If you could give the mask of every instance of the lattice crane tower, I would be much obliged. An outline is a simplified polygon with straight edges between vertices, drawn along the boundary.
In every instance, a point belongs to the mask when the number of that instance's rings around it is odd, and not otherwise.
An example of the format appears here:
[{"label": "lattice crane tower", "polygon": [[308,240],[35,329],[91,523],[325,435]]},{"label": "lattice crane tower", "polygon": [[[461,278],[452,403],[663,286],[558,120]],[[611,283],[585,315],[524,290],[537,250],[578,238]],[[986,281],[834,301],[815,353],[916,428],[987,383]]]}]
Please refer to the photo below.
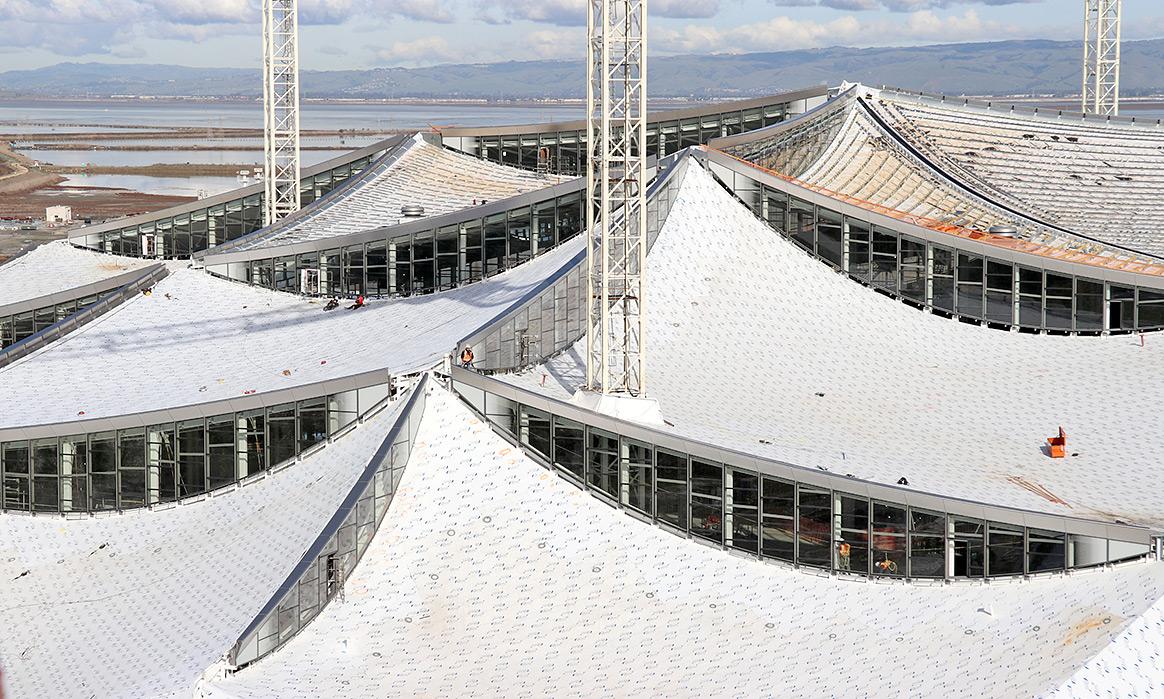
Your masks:
[{"label": "lattice crane tower", "polygon": [[603,396],[644,397],[646,390],[646,201],[646,155],[647,0],[588,0],[587,175],[588,286],[591,300],[588,319],[587,390]]},{"label": "lattice crane tower", "polygon": [[297,0],[263,0],[263,38],[265,165],[265,184],[264,225],[269,225],[297,211],[301,205],[299,185],[300,177],[300,140]]},{"label": "lattice crane tower", "polygon": [[1122,0],[1084,0],[1085,12],[1085,30],[1083,68],[1082,107],[1084,112],[1108,115],[1118,115],[1120,56],[1120,19]]}]

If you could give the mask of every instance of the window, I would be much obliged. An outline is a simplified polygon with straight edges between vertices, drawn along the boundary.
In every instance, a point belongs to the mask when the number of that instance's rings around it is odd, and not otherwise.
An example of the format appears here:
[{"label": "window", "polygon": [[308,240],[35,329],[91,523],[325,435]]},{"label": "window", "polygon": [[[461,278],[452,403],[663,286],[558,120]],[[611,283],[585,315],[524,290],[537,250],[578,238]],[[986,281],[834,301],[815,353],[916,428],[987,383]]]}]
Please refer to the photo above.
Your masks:
[{"label": "window", "polygon": [[820,257],[838,268],[842,266],[842,220],[841,215],[823,208],[819,208],[819,218],[817,228],[817,237],[818,253]]},{"label": "window", "polygon": [[1080,278],[1076,278],[1075,329],[1079,331],[1097,331],[1103,329],[1104,294],[1103,283],[1095,280]]},{"label": "window", "polygon": [[765,477],[762,481],[761,506],[762,510],[761,549],[762,555],[790,562],[794,560],[796,535],[795,526],[795,484]]},{"label": "window", "polygon": [[836,548],[836,570],[868,575],[869,569],[869,500],[855,496],[841,495],[836,498],[837,504],[834,527],[838,536]]},{"label": "window", "polygon": [[551,447],[551,423],[549,414],[523,405],[521,409],[522,422],[520,436],[521,442],[543,457],[549,459]]},{"label": "window", "polygon": [[952,313],[955,311],[954,252],[948,249],[932,246],[931,251],[932,258],[931,299],[931,305],[935,308]]},{"label": "window", "polygon": [[554,416],[553,421],[553,461],[555,466],[580,481],[584,481],[585,473],[584,451],[585,439],[585,427],[580,423]]},{"label": "window", "polygon": [[1073,325],[1073,281],[1072,277],[1047,272],[1045,280],[1046,306],[1046,328],[1051,329],[1071,330]]},{"label": "window", "polygon": [[121,430],[118,436],[118,452],[120,460],[119,472],[120,482],[120,507],[124,508],[145,506],[146,502],[145,459],[145,429]]},{"label": "window", "polygon": [[233,414],[209,418],[207,426],[209,478],[208,489],[213,490],[230,484],[237,480],[236,449],[236,427]]},{"label": "window", "polygon": [[902,507],[874,501],[872,505],[872,532],[871,537],[872,561],[871,561],[873,575],[892,576],[904,576],[906,572],[906,509]]},{"label": "window", "polygon": [[815,205],[792,197],[789,215],[789,231],[793,240],[810,252],[816,252],[815,241],[815,231],[816,227],[815,214]]},{"label": "window", "polygon": [[412,283],[411,294],[424,294],[431,293],[436,290],[435,267],[435,250],[434,231],[416,232],[413,237],[412,248]]},{"label": "window", "polygon": [[485,219],[484,230],[485,260],[485,276],[491,276],[506,269],[507,247],[506,213],[490,215]]},{"label": "window", "polygon": [[1023,529],[991,522],[988,526],[988,536],[987,543],[988,557],[987,576],[1022,575],[1024,572],[1024,536]]},{"label": "window", "polygon": [[532,251],[531,210],[529,206],[516,209],[508,212],[508,235],[509,245],[506,268],[515,266],[530,259]]},{"label": "window", "polygon": [[1031,529],[1028,533],[1027,551],[1028,555],[1028,572],[1034,573],[1063,570],[1066,562],[1065,536],[1063,533]]},{"label": "window", "polygon": [[206,491],[206,433],[204,420],[192,420],[179,423],[177,427],[178,437],[178,498],[196,495]]},{"label": "window", "polygon": [[984,318],[984,298],[983,293],[984,271],[984,262],[982,257],[963,253],[958,253],[957,281],[958,303],[957,310],[958,314],[974,318]]},{"label": "window", "polygon": [[1013,303],[1014,267],[1010,264],[987,260],[986,291],[986,319],[990,321],[1009,325],[1013,323]]},{"label": "window", "polygon": [[58,485],[59,462],[58,455],[58,444],[56,438],[34,440],[31,444],[31,465],[34,482],[33,487],[33,510],[47,512],[55,512],[60,510],[60,495]]},{"label": "window", "polygon": [[267,462],[270,466],[274,466],[294,458],[297,452],[296,408],[294,402],[269,408],[267,418],[268,437],[267,446],[268,451]]},{"label": "window", "polygon": [[874,226],[872,242],[872,284],[892,291],[896,290],[898,250],[898,240],[896,234],[891,231]]},{"label": "window", "polygon": [[722,543],[723,531],[723,469],[722,465],[692,458],[691,463],[691,533],[695,536]]},{"label": "window", "polygon": [[625,484],[622,496],[623,504],[646,514],[652,514],[653,464],[653,448],[646,444],[623,438],[622,445],[622,466],[625,472]]},{"label": "window", "polygon": [[1019,268],[1019,288],[1020,298],[1019,321],[1021,326],[1032,328],[1043,328],[1043,273],[1039,270]]},{"label": "window", "polygon": [[619,479],[618,436],[593,428],[589,428],[589,448],[587,453],[588,463],[588,479],[591,486],[612,497],[618,497]]},{"label": "window", "polygon": [[298,442],[298,451],[301,452],[325,440],[328,436],[327,425],[327,403],[325,397],[300,401],[298,405],[299,415]]},{"label": "window", "polygon": [[945,543],[946,523],[944,514],[924,512],[910,509],[910,563],[909,576],[914,577],[946,577],[945,557]]},{"label": "window", "polygon": [[177,489],[175,428],[173,422],[151,427],[147,430],[148,442],[147,446],[148,492],[148,501],[152,503],[173,501],[178,497]]},{"label": "window", "polygon": [[764,193],[766,200],[766,219],[769,226],[783,234],[787,234],[788,228],[788,196],[781,191],[765,188]]},{"label": "window", "polygon": [[656,516],[662,521],[687,531],[687,456],[659,449],[656,455]]},{"label": "window", "polygon": [[1138,289],[1136,324],[1138,329],[1147,329],[1164,328],[1164,292]]},{"label": "window", "polygon": [[31,506],[30,463],[30,454],[27,442],[9,442],[3,444],[3,449],[0,453],[0,462],[4,470],[3,493],[4,508],[28,510]]},{"label": "window", "polygon": [[926,303],[926,246],[924,242],[903,237],[900,239],[899,262],[899,289],[901,294],[920,303]]},{"label": "window", "polygon": [[956,517],[950,517],[950,527],[953,533],[952,568],[954,577],[964,577],[981,578],[985,573],[985,549],[984,542],[985,526],[983,521]]},{"label": "window", "polygon": [[755,554],[759,553],[759,480],[757,475],[733,469],[729,471],[731,487],[731,546]]},{"label": "window", "polygon": [[804,565],[830,568],[832,562],[831,541],[832,518],[831,513],[831,495],[829,491],[819,490],[801,484],[798,488],[798,538],[797,562]]},{"label": "window", "polygon": [[436,274],[436,290],[448,290],[456,287],[459,279],[460,227],[456,225],[441,227],[437,233],[436,246],[437,251]]},{"label": "window", "polygon": [[845,216],[845,225],[848,236],[848,272],[855,277],[862,279],[868,279],[870,273],[871,235],[869,224],[850,218]]}]

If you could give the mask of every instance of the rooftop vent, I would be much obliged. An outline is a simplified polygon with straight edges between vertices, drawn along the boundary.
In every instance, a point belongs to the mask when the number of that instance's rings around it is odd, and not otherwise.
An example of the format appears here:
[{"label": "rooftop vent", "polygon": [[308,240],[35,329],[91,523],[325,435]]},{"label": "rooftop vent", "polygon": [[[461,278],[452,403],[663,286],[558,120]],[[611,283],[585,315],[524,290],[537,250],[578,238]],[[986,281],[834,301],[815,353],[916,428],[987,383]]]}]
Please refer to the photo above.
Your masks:
[{"label": "rooftop vent", "polygon": [[996,225],[991,227],[987,230],[990,234],[998,237],[1013,238],[1017,237],[1018,231],[1016,227],[1012,225]]},{"label": "rooftop vent", "polygon": [[400,212],[404,218],[416,218],[423,217],[425,213],[424,207],[416,204],[409,204],[401,207]]}]

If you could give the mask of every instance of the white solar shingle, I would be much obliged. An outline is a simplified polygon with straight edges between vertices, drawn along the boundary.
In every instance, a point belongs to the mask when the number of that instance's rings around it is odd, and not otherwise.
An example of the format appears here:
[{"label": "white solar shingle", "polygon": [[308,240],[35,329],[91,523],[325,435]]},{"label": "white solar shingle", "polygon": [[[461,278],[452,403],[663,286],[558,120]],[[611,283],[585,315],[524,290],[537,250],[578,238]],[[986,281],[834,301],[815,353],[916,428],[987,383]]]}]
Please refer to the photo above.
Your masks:
[{"label": "white solar shingle", "polygon": [[1041,212],[1047,218],[1074,231],[1158,255],[1164,252],[1164,238],[1158,225],[1164,212],[1164,135],[1159,129],[1109,122],[1027,115],[927,103],[883,92],[880,109],[917,148],[955,164],[977,182],[1005,192]]},{"label": "white solar shingle", "polygon": [[446,292],[426,296],[371,302],[364,309],[322,311],[323,302],[215,278],[197,269],[181,269],[157,285],[150,296],[141,296],[42,350],[0,370],[0,428],[61,423],[193,405],[298,386],[384,369],[396,374],[431,368],[455,348],[456,343],[509,307],[576,254],[583,242],[580,236],[535,259],[495,277]]},{"label": "white solar shingle", "polygon": [[151,260],[108,255],[74,247],[66,241],[54,241],[40,246],[27,253],[0,266],[0,306],[52,295],[106,280],[157,263]]},{"label": "white solar shingle", "polygon": [[244,487],[222,491],[212,497],[153,511],[140,510],[120,515],[76,520],[10,515],[0,515],[0,654],[12,697],[154,697],[177,693],[187,696],[204,669],[224,654],[272,595],[330,519],[388,433],[401,401],[308,458]]},{"label": "white solar shingle", "polygon": [[[758,220],[699,167],[690,167],[669,218],[648,259],[650,294],[648,379],[650,392],[678,434],[791,463],[889,484],[904,476],[919,491],[1076,517],[1162,526],[1164,506],[1157,487],[1164,473],[1159,457],[1160,438],[1143,423],[1164,390],[1164,341],[1154,336],[1080,337],[1009,333],[920,312],[835,273]],[[585,342],[544,366],[506,380],[566,399],[583,383]],[[1068,458],[1051,460],[1044,452],[1045,440],[1063,426],[1068,436]]]},{"label": "white solar shingle", "polygon": [[254,238],[231,248],[236,251],[290,244],[333,237],[393,225],[403,220],[401,208],[407,205],[423,206],[424,216],[436,216],[554,185],[564,180],[561,176],[531,172],[490,162],[432,144],[417,135],[399,153],[391,154],[374,165],[349,187],[321,200],[303,212],[302,217],[257,233]]},{"label": "white solar shingle", "polygon": [[280,651],[237,673],[200,686],[206,697],[520,696],[924,696],[1029,697],[1054,688],[1164,595],[1164,565],[1141,563],[1109,571],[1004,584],[929,586],[851,582],[801,573],[690,542],[610,508],[535,464],[499,437],[448,394],[439,388],[429,402],[413,456],[381,529],[346,586],[345,594]]}]

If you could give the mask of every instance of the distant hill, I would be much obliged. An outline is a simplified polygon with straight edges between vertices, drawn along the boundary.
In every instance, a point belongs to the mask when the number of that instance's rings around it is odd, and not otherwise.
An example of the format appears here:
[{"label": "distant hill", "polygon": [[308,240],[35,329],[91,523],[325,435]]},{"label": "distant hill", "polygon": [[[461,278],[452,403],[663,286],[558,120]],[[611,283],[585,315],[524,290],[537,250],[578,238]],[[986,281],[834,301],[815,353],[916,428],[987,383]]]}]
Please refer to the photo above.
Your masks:
[{"label": "distant hill", "polygon": [[[953,94],[992,95],[1069,95],[1079,93],[1081,43],[1025,40],[909,47],[860,49],[840,47],[780,52],[727,55],[688,55],[655,58],[651,65],[651,95],[657,97],[740,97],[845,80]],[[304,96],[319,98],[472,98],[505,99],[583,97],[583,61],[528,61],[487,64],[453,64],[417,69],[394,68],[342,71],[304,71]],[[262,89],[257,69],[207,69],[160,65],[62,64],[40,69],[0,73],[0,94],[10,96],[68,97],[107,97],[119,95],[226,97],[259,97]],[[1164,93],[1164,39],[1125,42],[1122,48],[1122,93],[1126,96]]]}]

